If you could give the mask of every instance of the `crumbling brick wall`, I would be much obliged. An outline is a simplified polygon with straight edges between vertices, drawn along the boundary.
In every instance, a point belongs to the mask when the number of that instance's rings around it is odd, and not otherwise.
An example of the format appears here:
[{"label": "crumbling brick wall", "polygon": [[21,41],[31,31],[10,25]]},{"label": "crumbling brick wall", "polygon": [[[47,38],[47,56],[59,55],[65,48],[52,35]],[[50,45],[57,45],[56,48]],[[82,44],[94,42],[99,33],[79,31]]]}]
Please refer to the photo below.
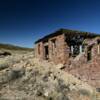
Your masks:
[{"label": "crumbling brick wall", "polygon": [[43,46],[43,42],[41,42],[35,45],[35,57],[39,58],[40,60],[44,59],[44,51]]},{"label": "crumbling brick wall", "polygon": [[[52,61],[56,63],[56,64],[60,63],[65,64],[69,58],[69,54],[68,51],[69,53],[69,48],[66,43],[65,41],[65,37],[64,34],[63,34],[56,36],[48,39],[48,41],[44,42],[43,41],[36,44],[35,51],[35,55],[38,59],[39,57],[41,61],[42,60],[45,59],[45,44],[48,43],[48,48],[49,56],[48,54],[49,58],[48,56],[48,61]],[[54,45],[53,40],[55,40],[55,44]],[[52,46],[56,45],[55,46],[55,47]]]},{"label": "crumbling brick wall", "polygon": [[[52,61],[55,61],[55,63],[62,63],[63,64],[67,62],[65,61],[67,61],[69,57],[68,56],[69,54],[66,50],[67,44],[66,46],[65,37],[64,35],[60,35],[56,37],[56,46],[54,55],[51,54],[51,57]],[[50,42],[52,39],[51,37]]]},{"label": "crumbling brick wall", "polygon": [[[100,64],[100,50],[99,52],[100,46],[100,42],[98,45],[97,40],[98,39],[94,39],[90,41],[89,42],[89,43],[93,43],[91,42],[94,41],[94,43],[90,45],[90,44],[85,47],[85,51],[84,53],[79,55],[74,59],[73,59],[71,64],[70,66],[65,68],[65,71],[69,72],[73,75],[82,80],[89,83],[90,84],[98,88],[99,87],[100,87],[100,66],[99,68]],[[92,46],[91,53],[92,51],[91,60],[88,61],[87,56],[88,49],[87,48],[91,46]]]}]

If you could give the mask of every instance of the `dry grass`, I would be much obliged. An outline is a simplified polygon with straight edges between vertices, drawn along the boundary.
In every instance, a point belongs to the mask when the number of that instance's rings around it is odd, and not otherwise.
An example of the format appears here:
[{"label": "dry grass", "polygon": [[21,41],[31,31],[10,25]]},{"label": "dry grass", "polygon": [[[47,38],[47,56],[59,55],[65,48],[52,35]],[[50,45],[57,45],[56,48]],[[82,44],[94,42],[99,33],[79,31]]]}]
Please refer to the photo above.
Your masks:
[{"label": "dry grass", "polygon": [[[94,88],[93,88],[87,84],[82,82],[71,75],[56,68],[57,66],[52,63],[49,63],[45,61],[42,62],[37,59],[34,58],[33,52],[22,51],[18,50],[20,51],[11,51],[13,54],[11,56],[3,57],[5,58],[0,58],[0,64],[1,68],[0,75],[0,91],[1,95],[0,96],[0,100],[11,100],[13,97],[13,100],[17,100],[16,98],[20,98],[18,100],[92,100],[92,98],[94,98],[93,100],[95,100]],[[85,98],[87,97],[88,99]],[[7,99],[8,98],[10,99]]]}]

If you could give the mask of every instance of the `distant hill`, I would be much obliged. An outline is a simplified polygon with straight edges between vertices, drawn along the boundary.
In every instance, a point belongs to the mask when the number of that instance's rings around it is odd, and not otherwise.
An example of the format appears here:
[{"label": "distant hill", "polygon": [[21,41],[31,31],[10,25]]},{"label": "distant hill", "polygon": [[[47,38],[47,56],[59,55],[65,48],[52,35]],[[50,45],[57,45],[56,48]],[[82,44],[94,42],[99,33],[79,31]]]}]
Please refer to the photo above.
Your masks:
[{"label": "distant hill", "polygon": [[15,50],[23,50],[32,51],[33,49],[34,48],[30,48],[17,46],[10,44],[6,44],[0,43],[0,49]]}]

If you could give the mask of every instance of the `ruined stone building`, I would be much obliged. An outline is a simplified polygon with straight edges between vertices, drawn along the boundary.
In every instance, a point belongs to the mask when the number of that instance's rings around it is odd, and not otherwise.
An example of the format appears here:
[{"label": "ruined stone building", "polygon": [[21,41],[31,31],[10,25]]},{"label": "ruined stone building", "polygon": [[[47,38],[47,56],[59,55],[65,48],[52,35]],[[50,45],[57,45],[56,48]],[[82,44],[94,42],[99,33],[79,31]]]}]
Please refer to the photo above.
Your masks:
[{"label": "ruined stone building", "polygon": [[52,61],[57,64],[62,63],[62,64],[66,64],[70,61],[69,60],[73,58],[73,59],[78,56],[78,55],[83,53],[85,54],[84,56],[84,60],[87,61],[91,60],[94,55],[100,54],[100,35],[92,33],[86,32],[82,32],[73,30],[63,29],[59,29],[59,30],[40,39],[35,42],[36,46],[35,47],[35,56],[41,60],[45,60]]}]

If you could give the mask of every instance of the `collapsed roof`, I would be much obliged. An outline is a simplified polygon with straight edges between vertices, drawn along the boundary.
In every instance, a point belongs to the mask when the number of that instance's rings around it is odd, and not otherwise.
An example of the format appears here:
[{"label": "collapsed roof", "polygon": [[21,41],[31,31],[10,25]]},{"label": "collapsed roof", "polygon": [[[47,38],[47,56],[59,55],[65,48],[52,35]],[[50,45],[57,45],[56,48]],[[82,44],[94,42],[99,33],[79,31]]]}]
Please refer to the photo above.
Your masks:
[{"label": "collapsed roof", "polygon": [[81,36],[85,38],[93,38],[99,36],[100,36],[100,34],[93,33],[89,32],[77,31],[77,30],[63,29],[64,28],[60,29],[48,35],[47,35],[40,39],[35,42],[35,44],[42,41],[47,41],[49,38],[63,34],[65,34],[67,39],[70,39],[76,36]]}]

